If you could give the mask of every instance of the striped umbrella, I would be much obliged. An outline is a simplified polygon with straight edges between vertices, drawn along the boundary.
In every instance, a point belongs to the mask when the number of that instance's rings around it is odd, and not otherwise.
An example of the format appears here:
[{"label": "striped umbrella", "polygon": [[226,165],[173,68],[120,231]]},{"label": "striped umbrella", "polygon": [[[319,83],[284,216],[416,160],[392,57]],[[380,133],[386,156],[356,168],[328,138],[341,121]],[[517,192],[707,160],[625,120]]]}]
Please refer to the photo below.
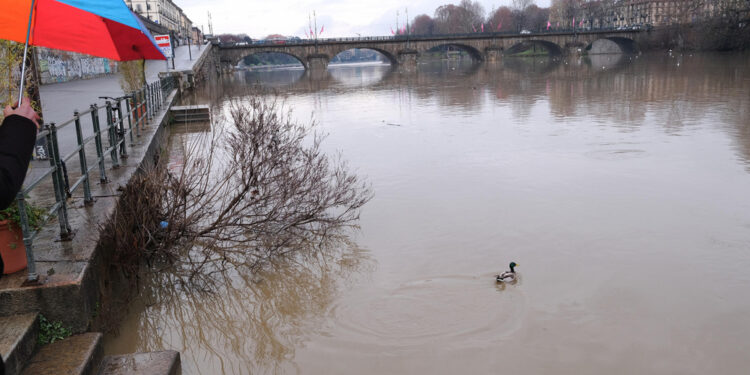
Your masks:
[{"label": "striped umbrella", "polygon": [[[0,0],[0,39],[11,40],[25,44],[22,76],[25,77],[26,59],[29,45],[40,46],[56,49],[77,52],[122,61],[146,59],[153,60],[166,60],[149,32],[138,18],[125,4],[123,0]],[[24,81],[22,77],[19,103],[22,97]]]}]

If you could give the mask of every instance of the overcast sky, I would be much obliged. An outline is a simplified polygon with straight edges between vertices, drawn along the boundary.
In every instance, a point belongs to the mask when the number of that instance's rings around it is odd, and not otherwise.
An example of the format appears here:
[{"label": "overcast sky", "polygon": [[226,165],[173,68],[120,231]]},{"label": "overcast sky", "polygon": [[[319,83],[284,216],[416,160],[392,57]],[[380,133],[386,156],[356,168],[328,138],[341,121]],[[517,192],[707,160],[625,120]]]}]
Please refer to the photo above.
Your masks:
[{"label": "overcast sky", "polygon": [[[308,16],[316,11],[318,29],[326,27],[320,37],[337,37],[383,35],[390,35],[391,28],[396,29],[397,15],[400,26],[405,22],[407,7],[410,20],[423,13],[433,16],[435,9],[441,5],[452,3],[456,4],[461,1],[419,0],[406,2],[402,0],[266,0],[258,1],[236,0],[172,0],[181,7],[196,26],[201,27],[208,33],[207,15],[210,10],[212,16],[214,33],[245,33],[254,38],[261,38],[274,33],[285,35],[305,37],[304,32],[308,27]],[[494,7],[510,6],[513,0],[479,0],[487,13]],[[548,7],[551,0],[537,0],[536,4],[542,7]]]}]

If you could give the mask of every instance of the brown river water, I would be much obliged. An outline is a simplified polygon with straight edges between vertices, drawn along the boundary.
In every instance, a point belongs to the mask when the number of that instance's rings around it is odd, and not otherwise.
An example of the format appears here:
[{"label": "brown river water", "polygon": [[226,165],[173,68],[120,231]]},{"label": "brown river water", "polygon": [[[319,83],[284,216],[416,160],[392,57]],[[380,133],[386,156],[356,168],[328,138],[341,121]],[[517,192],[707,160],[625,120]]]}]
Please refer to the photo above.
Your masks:
[{"label": "brown river water", "polygon": [[[181,351],[184,374],[504,374],[748,374],[750,367],[750,54],[679,55],[666,52],[636,57],[601,56],[587,60],[508,59],[495,65],[473,65],[456,61],[421,64],[415,72],[393,71],[386,65],[333,66],[315,78],[299,70],[237,73],[186,99],[186,103],[220,103],[254,84],[277,89],[300,120],[314,118],[328,135],[324,148],[345,158],[354,170],[372,183],[374,198],[362,211],[360,226],[348,245],[303,262],[280,262],[257,274],[236,274],[214,294],[180,290],[161,278],[146,286],[116,335],[106,337],[107,354],[170,349]],[[507,269],[510,261],[518,262],[519,281],[511,285],[497,285],[493,275]]]}]

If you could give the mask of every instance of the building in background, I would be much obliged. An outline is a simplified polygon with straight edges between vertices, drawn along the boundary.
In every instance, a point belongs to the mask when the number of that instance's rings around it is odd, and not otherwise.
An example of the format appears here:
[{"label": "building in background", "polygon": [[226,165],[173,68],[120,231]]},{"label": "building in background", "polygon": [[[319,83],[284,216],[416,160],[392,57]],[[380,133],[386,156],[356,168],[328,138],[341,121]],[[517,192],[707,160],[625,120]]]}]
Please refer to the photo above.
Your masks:
[{"label": "building in background", "polygon": [[192,27],[192,29],[191,40],[193,44],[203,44],[204,35],[203,34],[201,30],[197,27]]},{"label": "building in background", "polygon": [[176,45],[186,44],[191,37],[192,29],[192,22],[184,13],[182,9],[170,0],[125,0],[126,5],[137,14],[143,18],[165,27]]},{"label": "building in background", "polygon": [[[38,47],[35,47],[39,77],[42,84],[47,84],[94,78],[119,72],[117,62],[102,58]],[[125,0],[126,4],[139,16],[146,27],[152,34],[157,35],[169,34],[175,45],[186,44],[193,36],[193,29],[191,20],[185,15],[183,11],[170,0]]]},{"label": "building in background", "polygon": [[[34,47],[37,70],[41,84],[49,84],[89,79],[118,73],[119,69],[118,63],[109,59],[40,47]],[[170,35],[175,46],[188,43],[188,41],[203,41],[203,35],[200,30],[192,26],[192,21],[185,15],[183,11],[170,0],[125,0],[126,4],[138,15],[146,28],[154,35]]]},{"label": "building in background", "polygon": [[170,30],[163,25],[157,23],[142,16],[137,14],[137,15],[148,31],[153,35],[163,35],[170,34]]},{"label": "building in background", "polygon": [[740,20],[750,18],[750,0],[597,0],[593,1],[579,0],[553,0],[550,13],[550,23],[564,29],[575,28],[636,28],[653,26],[655,27],[690,23],[723,18],[734,20]]},{"label": "building in background", "polygon": [[180,23],[179,30],[178,34],[181,39],[179,44],[188,44],[190,39],[192,41],[192,27],[193,29],[192,21],[183,13],[181,8],[177,8],[180,9]]}]

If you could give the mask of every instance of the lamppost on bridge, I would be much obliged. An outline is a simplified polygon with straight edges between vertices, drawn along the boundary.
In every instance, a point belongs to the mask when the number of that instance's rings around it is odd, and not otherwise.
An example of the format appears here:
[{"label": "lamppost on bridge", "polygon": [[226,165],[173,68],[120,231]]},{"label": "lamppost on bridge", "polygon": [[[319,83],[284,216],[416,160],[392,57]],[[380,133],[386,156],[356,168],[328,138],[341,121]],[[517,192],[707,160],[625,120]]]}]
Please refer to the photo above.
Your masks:
[{"label": "lamppost on bridge", "polygon": [[410,48],[410,29],[408,12],[408,8],[405,9],[406,13],[406,29],[407,43],[406,47],[407,49]]},{"label": "lamppost on bridge", "polygon": [[316,54],[318,53],[318,39],[317,20],[316,13],[317,12],[313,11],[312,17],[312,21],[310,18],[310,15],[308,15],[308,25],[310,29],[311,33],[310,38],[311,36],[314,40],[314,46]]}]

